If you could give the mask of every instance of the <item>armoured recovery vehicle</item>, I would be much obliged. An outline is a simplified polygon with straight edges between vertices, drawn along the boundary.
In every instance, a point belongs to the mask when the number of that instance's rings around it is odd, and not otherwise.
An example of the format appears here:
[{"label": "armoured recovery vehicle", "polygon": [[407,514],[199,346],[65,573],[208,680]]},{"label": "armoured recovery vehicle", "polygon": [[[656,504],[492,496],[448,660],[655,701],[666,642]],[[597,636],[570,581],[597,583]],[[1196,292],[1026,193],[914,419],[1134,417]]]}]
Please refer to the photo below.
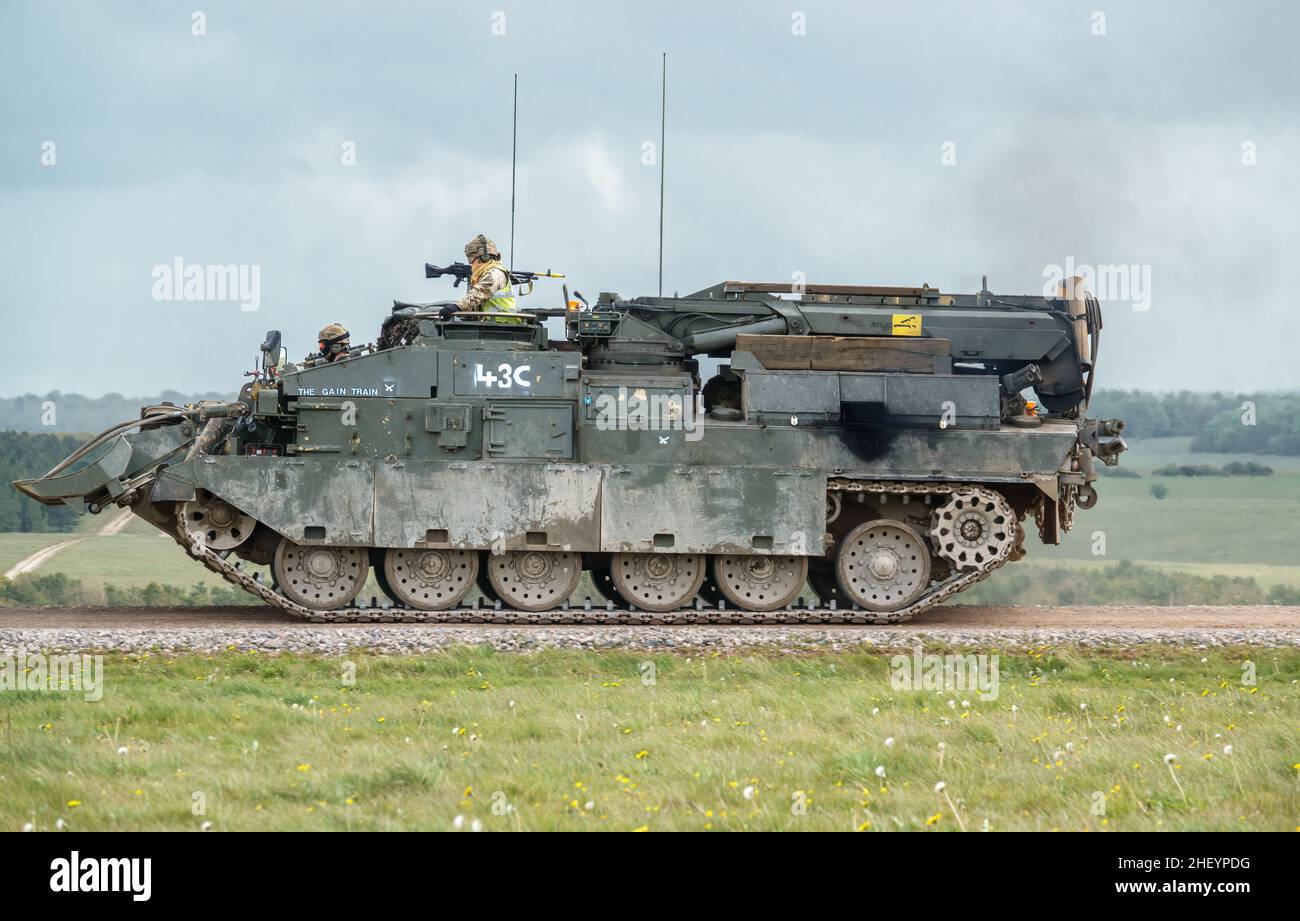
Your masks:
[{"label": "armoured recovery vehicle", "polygon": [[[1096,503],[1094,462],[1117,463],[1123,422],[1088,419],[1102,321],[1099,303],[1079,286],[1063,285],[1057,297],[954,294],[931,288],[726,282],[684,296],[568,300],[561,309],[498,315],[446,312],[437,304],[395,304],[378,341],[335,361],[285,362],[278,332],[269,333],[257,368],[235,402],[145,407],[140,417],[104,432],[43,477],[14,483],[28,497],[89,512],[122,505],[169,535],[212,570],[289,613],[312,620],[463,619],[483,612],[566,611],[586,570],[617,618],[710,620],[743,617],[806,620],[834,612],[845,621],[896,622],[962,591],[1022,554],[1029,517],[1043,543],[1058,543],[1079,509]],[[372,570],[386,599],[357,599]],[[550,339],[548,318],[563,317],[564,339]],[[270,567],[266,581],[243,562]]]}]

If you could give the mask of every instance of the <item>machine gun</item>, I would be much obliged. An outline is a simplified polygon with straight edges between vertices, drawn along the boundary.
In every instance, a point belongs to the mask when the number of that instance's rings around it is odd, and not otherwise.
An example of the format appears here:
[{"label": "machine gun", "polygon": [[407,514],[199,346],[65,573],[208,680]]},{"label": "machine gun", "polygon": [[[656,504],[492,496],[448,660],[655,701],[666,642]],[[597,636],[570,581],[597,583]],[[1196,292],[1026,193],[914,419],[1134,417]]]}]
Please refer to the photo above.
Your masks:
[{"label": "machine gun", "polygon": [[[425,279],[439,278],[448,275],[454,276],[453,287],[457,287],[463,282],[468,282],[472,275],[472,266],[466,263],[454,262],[445,267],[425,263]],[[531,293],[536,278],[566,278],[564,274],[554,273],[549,270],[541,272],[507,269],[506,271],[513,285],[520,285],[527,284],[528,288],[526,293]]]}]

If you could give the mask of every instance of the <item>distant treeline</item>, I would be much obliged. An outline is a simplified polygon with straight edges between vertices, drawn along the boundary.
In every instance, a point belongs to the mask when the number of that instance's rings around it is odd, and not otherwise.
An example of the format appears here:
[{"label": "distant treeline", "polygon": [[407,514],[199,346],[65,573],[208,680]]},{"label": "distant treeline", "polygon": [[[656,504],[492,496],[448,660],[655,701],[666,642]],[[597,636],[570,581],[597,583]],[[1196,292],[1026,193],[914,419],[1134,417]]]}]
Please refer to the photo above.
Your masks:
[{"label": "distant treeline", "polygon": [[43,475],[79,447],[84,441],[79,436],[4,431],[0,433],[0,532],[42,532],[71,530],[77,519],[76,514],[64,506],[47,507],[23,496],[9,485],[12,480]]},{"label": "distant treeline", "polygon": [[184,394],[173,391],[165,391],[157,397],[126,397],[114,392],[94,399],[76,394],[64,394],[56,391],[43,395],[27,394],[15,397],[0,398],[0,430],[54,433],[73,432],[95,434],[121,421],[138,418],[141,407],[168,401],[180,405],[205,400],[231,400],[235,395],[211,392],[203,394]]},{"label": "distant treeline", "polygon": [[102,593],[89,589],[80,581],[60,572],[47,575],[25,575],[11,581],[0,580],[0,607],[108,605],[138,607],[147,606],[245,605],[262,604],[259,600],[239,589],[210,588],[201,584],[182,586],[152,582],[144,587],[121,587],[109,584],[104,586]]},{"label": "distant treeline", "polygon": [[1273,468],[1252,461],[1243,463],[1235,461],[1219,467],[1208,464],[1200,464],[1192,465],[1171,463],[1153,470],[1152,475],[1170,477],[1261,476],[1271,476],[1274,472]]},{"label": "distant treeline", "polygon": [[1192,451],[1203,452],[1300,455],[1300,393],[1249,393],[1245,394],[1192,392],[1156,393],[1144,391],[1098,390],[1088,413],[1095,417],[1123,419],[1126,424],[1125,437],[1134,440],[1152,437],[1183,436],[1192,438]]}]

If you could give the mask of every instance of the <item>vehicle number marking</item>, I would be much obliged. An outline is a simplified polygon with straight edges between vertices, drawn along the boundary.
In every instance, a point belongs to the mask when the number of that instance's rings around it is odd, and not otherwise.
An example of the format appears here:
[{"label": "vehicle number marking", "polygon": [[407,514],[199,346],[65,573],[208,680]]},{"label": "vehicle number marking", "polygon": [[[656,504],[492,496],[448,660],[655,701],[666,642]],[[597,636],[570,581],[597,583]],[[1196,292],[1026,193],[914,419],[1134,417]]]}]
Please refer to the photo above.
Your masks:
[{"label": "vehicle number marking", "polygon": [[490,387],[494,386],[498,389],[510,389],[514,387],[525,388],[530,388],[532,383],[528,376],[532,370],[530,365],[513,366],[508,363],[501,363],[494,371],[486,370],[481,363],[475,363],[474,380],[476,388],[480,384]]}]

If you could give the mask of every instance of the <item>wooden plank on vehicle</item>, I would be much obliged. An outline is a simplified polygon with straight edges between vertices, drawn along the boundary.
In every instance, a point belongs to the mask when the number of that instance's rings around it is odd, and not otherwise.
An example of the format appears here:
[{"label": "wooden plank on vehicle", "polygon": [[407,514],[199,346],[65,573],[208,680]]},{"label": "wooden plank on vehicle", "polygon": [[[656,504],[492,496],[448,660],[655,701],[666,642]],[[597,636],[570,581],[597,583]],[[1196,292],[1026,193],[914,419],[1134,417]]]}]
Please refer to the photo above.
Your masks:
[{"label": "wooden plank on vehicle", "polygon": [[936,361],[948,357],[951,343],[946,339],[910,337],[775,336],[740,333],[735,347],[737,351],[749,351],[769,370],[885,371],[890,372],[935,373]]}]

